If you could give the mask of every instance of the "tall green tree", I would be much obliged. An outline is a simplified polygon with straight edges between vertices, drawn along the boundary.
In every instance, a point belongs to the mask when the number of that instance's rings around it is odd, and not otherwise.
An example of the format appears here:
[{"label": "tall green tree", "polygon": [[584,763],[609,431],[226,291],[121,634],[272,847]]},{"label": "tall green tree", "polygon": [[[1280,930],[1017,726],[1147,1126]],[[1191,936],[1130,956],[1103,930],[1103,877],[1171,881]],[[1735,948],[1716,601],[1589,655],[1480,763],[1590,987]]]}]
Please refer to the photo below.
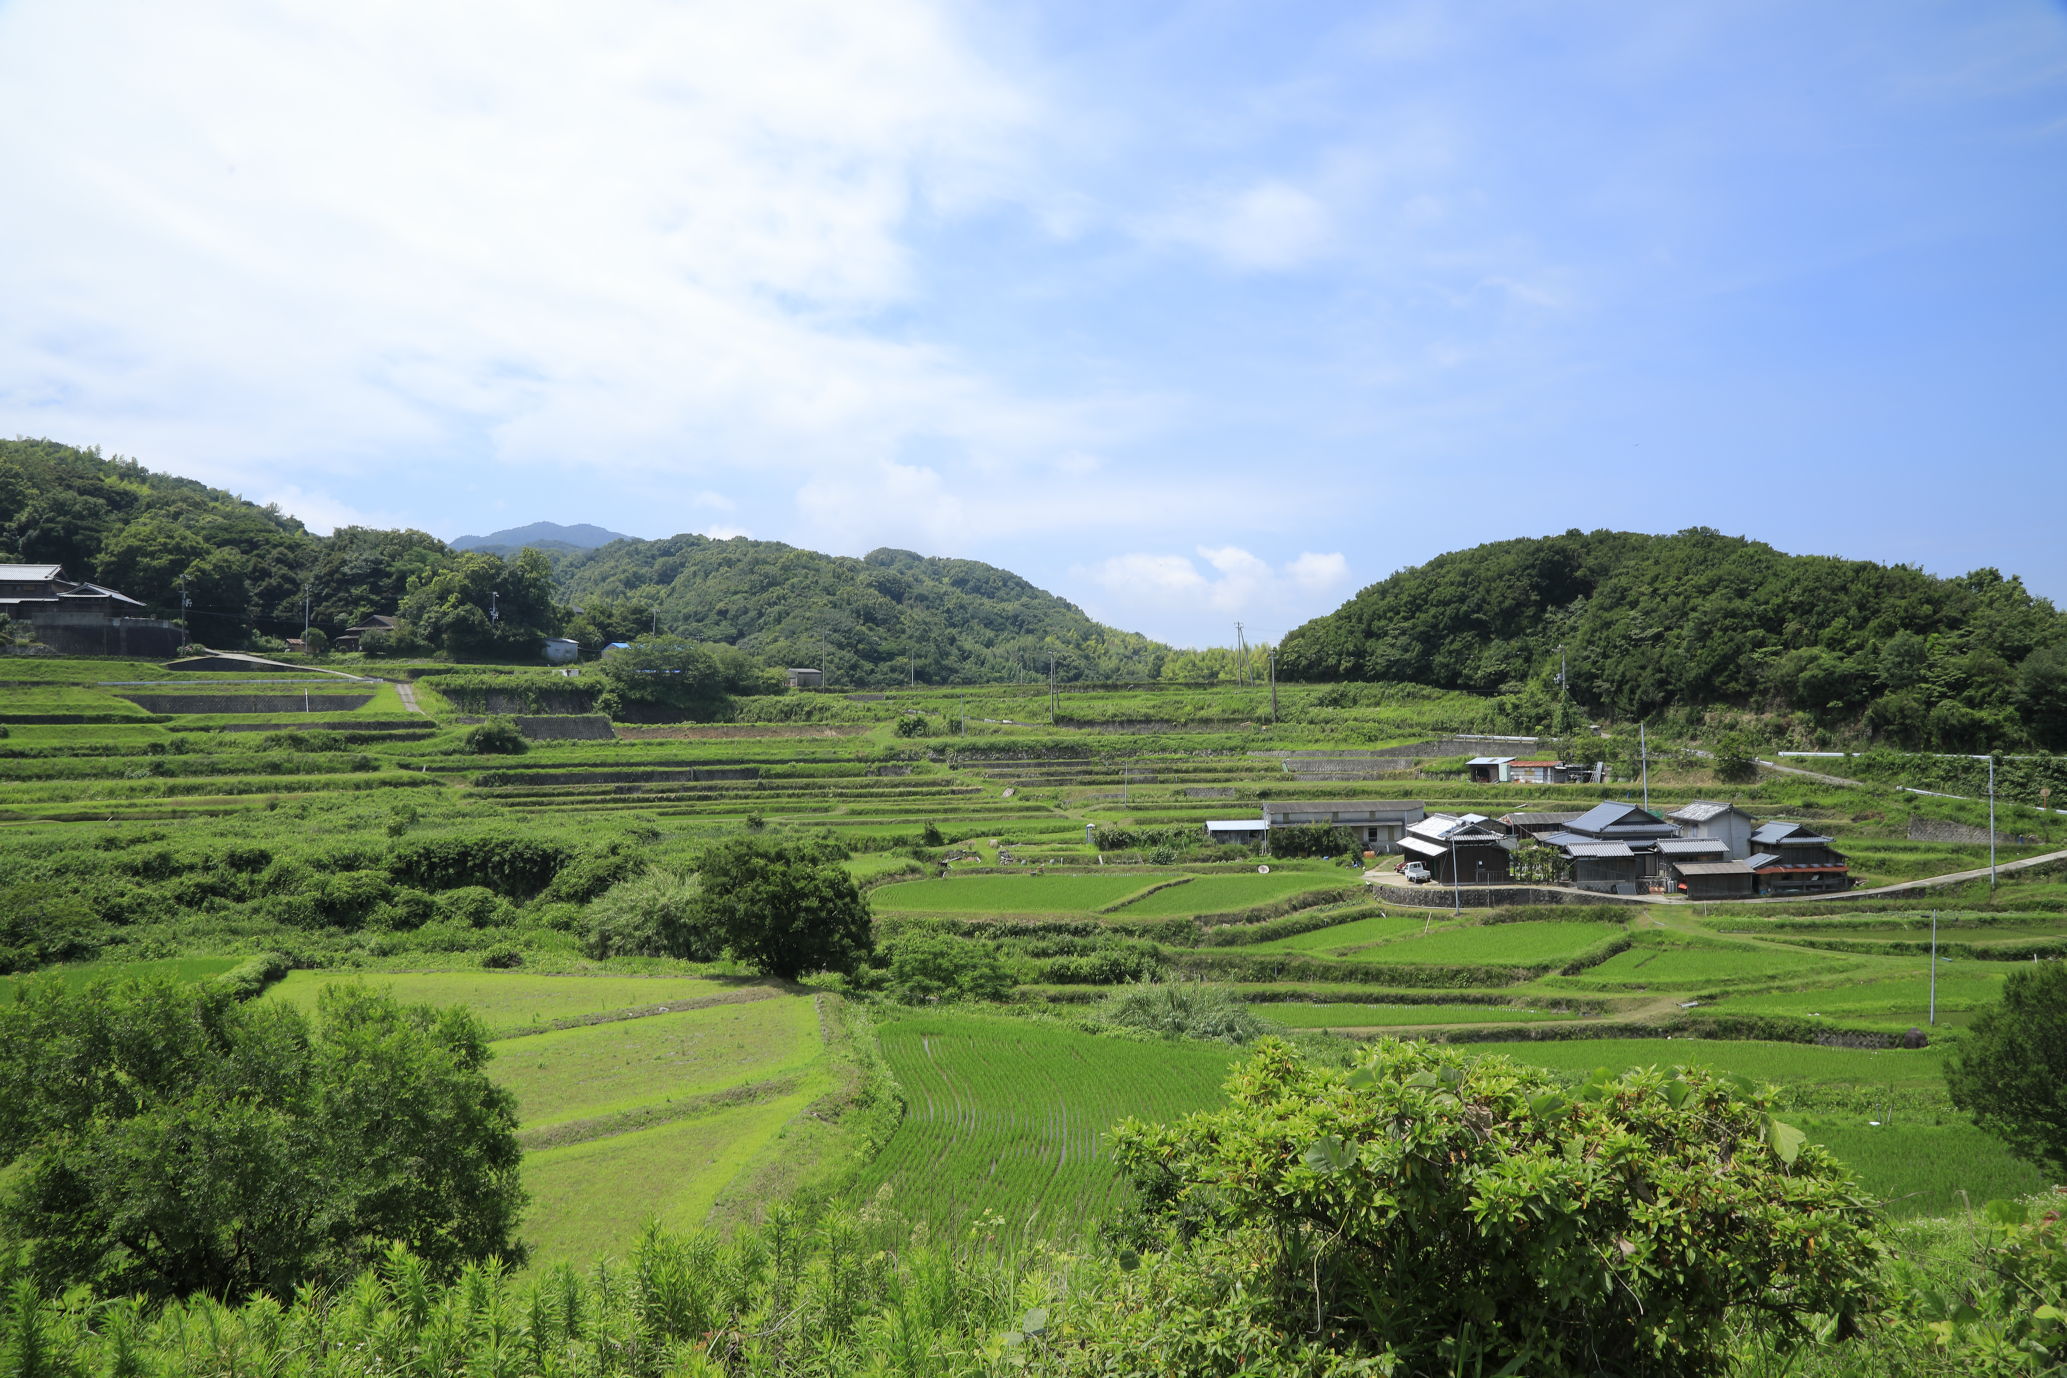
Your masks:
[{"label": "tall green tree", "polygon": [[817,971],[852,972],[872,952],[872,916],[868,902],[844,867],[792,855],[777,844],[743,836],[717,844],[704,854],[696,867],[702,883],[697,908],[701,925],[722,936],[733,953],[770,975],[789,980]]},{"label": "tall green tree", "polygon": [[0,1230],[25,1249],[30,1269],[50,1286],[85,1282],[108,1294],[284,1296],[303,1283],[342,1281],[398,1240],[445,1273],[472,1259],[522,1257],[515,1235],[523,1200],[513,1097],[488,1079],[485,1032],[467,1010],[399,1006],[390,996],[352,985],[325,990],[313,1021],[288,1004],[239,1002],[225,986],[129,978],[69,990],[55,978],[33,983],[0,1009],[0,1160],[13,1160],[0,1194]]},{"label": "tall green tree", "polygon": [[2006,981],[2000,1003],[1983,1009],[1945,1067],[1952,1102],[2020,1157],[2067,1176],[2067,962],[2057,960],[2016,967]]}]

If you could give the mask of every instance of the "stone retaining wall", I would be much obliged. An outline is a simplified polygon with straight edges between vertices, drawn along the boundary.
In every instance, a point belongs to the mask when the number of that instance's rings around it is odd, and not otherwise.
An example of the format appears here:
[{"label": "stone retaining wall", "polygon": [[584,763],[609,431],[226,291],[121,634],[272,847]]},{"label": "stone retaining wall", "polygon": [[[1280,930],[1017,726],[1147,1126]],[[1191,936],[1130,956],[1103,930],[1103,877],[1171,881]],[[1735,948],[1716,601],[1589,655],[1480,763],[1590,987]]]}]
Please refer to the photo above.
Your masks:
[{"label": "stone retaining wall", "polygon": [[128,694],[123,697],[149,712],[164,714],[198,714],[346,712],[360,708],[373,701],[373,693],[347,694]]}]

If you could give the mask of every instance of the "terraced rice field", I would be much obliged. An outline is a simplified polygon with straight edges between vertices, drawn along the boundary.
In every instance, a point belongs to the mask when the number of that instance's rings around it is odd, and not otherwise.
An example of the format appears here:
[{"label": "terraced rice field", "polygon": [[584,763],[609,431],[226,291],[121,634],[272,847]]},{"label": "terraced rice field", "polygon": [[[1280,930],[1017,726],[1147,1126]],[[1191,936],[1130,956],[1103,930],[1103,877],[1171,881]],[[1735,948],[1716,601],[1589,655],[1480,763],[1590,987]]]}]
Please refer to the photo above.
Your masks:
[{"label": "terraced rice field", "polygon": [[944,1228],[993,1212],[1014,1233],[1067,1239],[1106,1213],[1119,1187],[1104,1136],[1123,1117],[1169,1119],[1219,1103],[1227,1069],[1240,1050],[1191,1042],[1145,1043],[1089,1035],[1039,1021],[963,1013],[940,1013],[885,1020],[878,1028],[883,1050],[908,1102],[903,1122],[859,1183],[864,1197],[887,1184],[894,1210]]},{"label": "terraced rice field", "polygon": [[1386,1004],[1363,1002],[1336,1002],[1314,1003],[1270,1001],[1252,1006],[1259,1017],[1287,1028],[1310,1029],[1522,1023],[1569,1021],[1580,1017],[1573,1014],[1513,1006],[1480,1004]]},{"label": "terraced rice field", "polygon": [[1374,916],[1265,942],[1240,945],[1243,952],[1332,953],[1391,939],[1420,934],[1431,929],[1434,921],[1429,916]]},{"label": "terraced rice field", "polygon": [[1526,921],[1500,924],[1467,924],[1436,928],[1425,936],[1410,936],[1347,954],[1347,960],[1392,965],[1508,965],[1523,966],[1571,960],[1621,935],[1621,925],[1595,922]]},{"label": "terraced rice field", "polygon": [[267,995],[314,1010],[321,987],[341,981],[358,980],[389,989],[403,1002],[470,1005],[495,1039],[618,1011],[650,1008],[681,1002],[734,998],[757,991],[758,983],[679,977],[554,976],[498,972],[379,973],[345,975],[335,972],[295,971],[274,986]]},{"label": "terraced rice field", "polygon": [[1819,974],[1840,975],[1853,968],[1843,955],[1742,945],[1685,945],[1660,941],[1640,944],[1561,982],[1590,987],[1632,989],[1663,988],[1703,989],[1719,985],[1757,984]]},{"label": "terraced rice field", "polygon": [[[1912,970],[1876,979],[1801,990],[1729,996],[1713,1007],[1721,1013],[1756,1013],[1828,1018],[1835,1025],[1900,1029],[1926,1024],[1931,1000],[1930,980],[1924,962],[1901,962]],[[1937,1007],[1941,1024],[1951,1015],[1964,1015],[1999,998],[2012,963],[1941,962],[1937,980]],[[1895,958],[1874,965],[1880,970],[1898,964]]]},{"label": "terraced rice field", "polygon": [[1106,875],[984,875],[892,883],[874,890],[871,897],[878,911],[922,913],[989,914],[1086,913],[1113,904],[1168,877],[1135,873]]},{"label": "terraced rice field", "polygon": [[30,981],[56,977],[69,989],[79,989],[98,979],[140,976],[172,979],[185,982],[205,980],[223,973],[239,964],[239,959],[203,957],[121,962],[78,963],[49,968],[32,975],[0,976],[0,1000],[12,999],[16,990]]},{"label": "terraced rice field", "polygon": [[1200,876],[1158,890],[1123,905],[1114,912],[1116,917],[1171,917],[1234,912],[1273,904],[1297,895],[1328,890],[1347,890],[1358,883],[1350,873],[1276,872],[1265,874]]}]

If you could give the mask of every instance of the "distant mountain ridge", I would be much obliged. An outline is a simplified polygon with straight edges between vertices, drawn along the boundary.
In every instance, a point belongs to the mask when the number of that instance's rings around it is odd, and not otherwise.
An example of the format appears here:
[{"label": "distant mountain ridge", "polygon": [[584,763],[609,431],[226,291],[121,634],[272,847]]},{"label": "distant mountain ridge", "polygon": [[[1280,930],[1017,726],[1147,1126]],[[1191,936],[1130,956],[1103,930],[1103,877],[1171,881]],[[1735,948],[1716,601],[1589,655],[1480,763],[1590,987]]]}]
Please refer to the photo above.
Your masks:
[{"label": "distant mountain ridge", "polygon": [[500,530],[485,536],[466,535],[451,540],[448,544],[454,550],[484,550],[495,553],[530,547],[551,550],[590,550],[620,540],[635,539],[591,524],[565,525],[549,521],[538,521],[525,526]]}]

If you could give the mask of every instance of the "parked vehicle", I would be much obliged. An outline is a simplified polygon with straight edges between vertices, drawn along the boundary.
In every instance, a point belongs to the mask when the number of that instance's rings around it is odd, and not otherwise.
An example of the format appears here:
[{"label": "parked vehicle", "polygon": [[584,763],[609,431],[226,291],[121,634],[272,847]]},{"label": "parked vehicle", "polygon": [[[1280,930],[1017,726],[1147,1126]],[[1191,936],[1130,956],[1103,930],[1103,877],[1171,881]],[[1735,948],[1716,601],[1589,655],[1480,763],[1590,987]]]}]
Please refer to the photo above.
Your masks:
[{"label": "parked vehicle", "polygon": [[1415,884],[1425,883],[1433,879],[1432,874],[1423,862],[1416,860],[1402,863],[1398,869],[1408,882]]}]

